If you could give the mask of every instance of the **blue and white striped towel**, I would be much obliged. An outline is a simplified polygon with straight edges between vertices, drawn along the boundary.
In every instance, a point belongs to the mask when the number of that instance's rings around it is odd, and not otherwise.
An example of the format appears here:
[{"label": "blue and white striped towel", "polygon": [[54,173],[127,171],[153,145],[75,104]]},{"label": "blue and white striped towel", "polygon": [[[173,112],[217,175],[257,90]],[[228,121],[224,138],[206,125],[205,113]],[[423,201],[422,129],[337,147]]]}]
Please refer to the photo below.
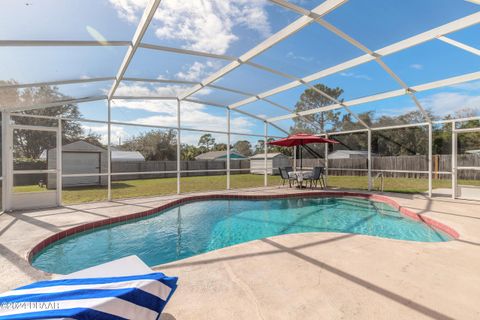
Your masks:
[{"label": "blue and white striped towel", "polygon": [[177,277],[168,277],[161,273],[153,273],[143,275],[102,278],[89,278],[42,281],[18,288],[0,295],[0,320],[7,319],[41,319],[62,318],[107,320],[130,319],[158,319],[161,312],[177,287]]}]

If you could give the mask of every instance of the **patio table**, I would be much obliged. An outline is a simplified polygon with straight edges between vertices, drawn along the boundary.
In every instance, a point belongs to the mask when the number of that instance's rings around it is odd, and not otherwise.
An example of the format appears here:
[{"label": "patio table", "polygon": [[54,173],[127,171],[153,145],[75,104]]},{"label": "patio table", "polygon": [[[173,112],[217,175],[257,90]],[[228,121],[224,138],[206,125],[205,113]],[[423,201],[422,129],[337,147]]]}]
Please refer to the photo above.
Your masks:
[{"label": "patio table", "polygon": [[296,178],[298,185],[299,188],[303,188],[303,181],[312,177],[313,173],[313,171],[293,171],[288,173],[291,178]]}]

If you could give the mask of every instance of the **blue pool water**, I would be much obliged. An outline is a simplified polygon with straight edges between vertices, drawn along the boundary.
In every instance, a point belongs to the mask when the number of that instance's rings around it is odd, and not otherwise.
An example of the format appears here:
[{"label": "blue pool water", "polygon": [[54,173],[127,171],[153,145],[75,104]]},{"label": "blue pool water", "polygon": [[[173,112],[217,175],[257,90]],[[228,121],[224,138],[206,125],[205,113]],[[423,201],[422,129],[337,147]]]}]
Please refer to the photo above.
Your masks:
[{"label": "blue pool water", "polygon": [[313,232],[336,232],[360,234],[415,241],[434,242],[450,240],[447,235],[424,224],[402,216],[397,210],[386,204],[365,199],[344,197],[332,197],[330,198],[298,198],[267,200],[214,200],[193,202],[174,207],[149,217],[124,223],[102,227],[65,238],[47,247],[36,256],[33,261],[34,266],[47,272],[64,274],[133,254],[137,255],[150,266],[156,265],[189,257],[206,252],[244,242],[282,234]]}]

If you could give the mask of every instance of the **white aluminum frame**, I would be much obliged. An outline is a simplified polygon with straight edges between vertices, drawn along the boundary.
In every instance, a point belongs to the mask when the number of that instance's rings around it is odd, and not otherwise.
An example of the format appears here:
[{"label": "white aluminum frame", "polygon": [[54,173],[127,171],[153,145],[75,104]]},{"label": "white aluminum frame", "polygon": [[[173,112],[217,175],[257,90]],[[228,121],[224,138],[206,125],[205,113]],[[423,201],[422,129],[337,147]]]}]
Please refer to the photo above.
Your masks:
[{"label": "white aluminum frame", "polygon": [[467,128],[461,129],[456,129],[456,123],[461,121],[455,120],[451,122],[452,130],[452,199],[456,199],[461,196],[459,191],[458,184],[458,170],[480,170],[480,167],[458,166],[458,134],[467,133],[480,132],[480,127]]},{"label": "white aluminum frame", "polygon": [[[159,5],[162,0],[150,0],[138,25],[131,41],[87,41],[65,40],[0,40],[0,47],[39,46],[122,46],[129,47],[115,77],[102,77],[87,79],[70,79],[46,82],[0,85],[0,89],[11,88],[18,89],[46,85],[77,84],[113,80],[113,84],[107,95],[102,96],[84,97],[29,106],[4,107],[0,109],[4,115],[2,122],[3,139],[10,139],[8,132],[10,125],[6,119],[15,116],[53,119],[54,117],[37,116],[9,113],[26,109],[45,108],[67,104],[103,100],[107,100],[108,115],[106,120],[54,118],[58,120],[58,127],[54,130],[61,130],[63,121],[79,121],[106,124],[108,128],[108,173],[93,174],[99,176],[108,176],[108,200],[111,200],[111,177],[116,175],[139,174],[148,174],[147,172],[113,173],[111,169],[111,124],[120,125],[177,130],[177,170],[173,172],[177,174],[177,193],[181,192],[180,180],[182,171],[180,167],[181,153],[181,131],[191,131],[227,134],[227,170],[205,170],[208,172],[227,171],[227,189],[230,189],[230,171],[245,171],[249,169],[230,169],[230,142],[232,134],[238,135],[263,137],[265,142],[265,186],[267,183],[268,126],[271,125],[287,135],[287,131],[277,126],[274,122],[336,109],[343,108],[356,119],[365,129],[352,130],[340,132],[319,132],[324,136],[345,134],[359,132],[367,132],[369,166],[368,164],[369,190],[372,186],[372,172],[378,171],[371,168],[371,131],[420,126],[428,126],[429,196],[432,196],[432,124],[441,123],[452,123],[452,141],[456,139],[458,133],[474,131],[467,129],[455,129],[455,122],[476,119],[480,117],[461,119],[432,121],[416,97],[414,93],[480,79],[480,72],[475,72],[411,87],[404,83],[380,58],[435,39],[480,56],[480,50],[450,38],[446,35],[464,28],[480,23],[480,12],[478,12],[389,45],[374,52],[333,25],[323,20],[323,16],[344,4],[348,0],[328,0],[310,11],[283,0],[270,0],[271,2],[302,15],[298,19],[240,56],[236,57],[142,43],[143,37]],[[251,59],[312,23],[317,23],[364,52],[365,54],[302,78],[298,78],[280,71],[250,61]],[[138,48],[226,60],[230,63],[205,79],[199,82],[176,80],[133,78],[125,77],[126,71]],[[403,89],[373,95],[344,102],[340,102],[314,87],[311,82],[341,71],[371,61],[376,61]],[[350,107],[370,102],[401,96],[409,95],[425,118],[425,123],[410,124],[375,128],[370,128]],[[111,117],[111,103],[113,99],[177,100],[177,126],[159,126],[113,121]],[[292,80],[291,82],[265,92],[256,95],[232,88],[226,88],[212,83],[243,64]],[[226,108],[227,116],[227,132],[222,131],[182,128],[180,116],[181,101],[185,101]],[[295,113],[291,109],[267,99],[270,96],[301,85],[315,90],[333,102],[331,106]],[[115,92],[122,81],[140,81],[152,83],[167,83],[193,85],[190,89],[174,97],[115,96]],[[227,106],[213,102],[199,101],[189,97],[203,87],[210,87],[247,96],[247,98]],[[264,122],[264,135],[256,134],[231,132],[231,110],[258,120]],[[282,116],[265,119],[239,109],[241,106],[260,100],[291,113]],[[8,144],[3,144],[3,182],[9,182],[8,172],[14,172],[8,166],[9,151]],[[62,174],[61,164],[56,170],[58,177],[57,186],[60,196],[58,203],[61,204],[61,178],[73,176]],[[458,168],[456,164],[456,146],[451,145],[455,155],[451,172],[441,174],[452,174],[452,184],[456,178]],[[326,174],[328,178],[328,146],[325,145]],[[57,134],[60,138],[60,145],[57,149],[57,159],[61,159],[61,134]],[[4,209],[9,200],[5,195],[7,190],[3,187]],[[452,186],[456,197],[456,186]]]}]

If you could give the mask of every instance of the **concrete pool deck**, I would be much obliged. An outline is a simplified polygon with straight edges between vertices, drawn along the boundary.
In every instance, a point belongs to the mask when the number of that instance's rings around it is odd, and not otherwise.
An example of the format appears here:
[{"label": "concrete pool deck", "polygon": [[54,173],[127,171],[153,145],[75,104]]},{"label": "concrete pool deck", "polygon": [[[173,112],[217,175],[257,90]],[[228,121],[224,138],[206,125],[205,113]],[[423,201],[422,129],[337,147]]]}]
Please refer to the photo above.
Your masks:
[{"label": "concrete pool deck", "polygon": [[[386,194],[402,206],[450,226],[461,235],[454,241],[439,243],[420,243],[341,233],[317,233],[285,235],[254,241],[215,251],[157,267],[156,269],[180,277],[178,290],[167,307],[163,319],[396,319],[480,319],[480,203],[442,198],[429,199],[422,195]],[[30,250],[39,242],[53,234],[80,224],[151,209],[180,198],[192,195],[184,195],[86,204],[43,210],[1,214],[0,219],[0,292],[51,276],[30,266],[26,258]],[[211,192],[211,194],[279,194],[300,192],[295,189],[272,187],[242,190]]]}]

